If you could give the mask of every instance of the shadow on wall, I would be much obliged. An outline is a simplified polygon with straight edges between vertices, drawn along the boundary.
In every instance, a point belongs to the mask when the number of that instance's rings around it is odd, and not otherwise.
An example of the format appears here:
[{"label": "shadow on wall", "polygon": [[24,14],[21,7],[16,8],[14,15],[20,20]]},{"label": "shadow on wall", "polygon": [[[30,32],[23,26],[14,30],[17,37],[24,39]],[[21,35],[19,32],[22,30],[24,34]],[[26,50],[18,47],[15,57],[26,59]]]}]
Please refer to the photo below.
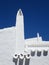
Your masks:
[{"label": "shadow on wall", "polygon": [[[39,58],[42,54],[42,51],[37,50],[37,55]],[[43,51],[43,56],[47,56],[48,55],[48,51],[44,50]],[[36,52],[35,54],[35,51],[31,51],[31,55],[32,57],[35,56]]]},{"label": "shadow on wall", "polygon": [[15,65],[17,65],[18,59],[13,58],[13,63],[14,61]]},{"label": "shadow on wall", "polygon": [[23,65],[23,59],[19,59],[19,65]]},{"label": "shadow on wall", "polygon": [[23,65],[23,62],[26,62],[25,63],[24,65],[29,65],[30,59],[27,59],[25,58],[25,61],[24,60],[24,59],[19,59],[19,63],[18,60],[18,59],[13,58],[13,63],[14,61],[15,65]]},{"label": "shadow on wall", "polygon": [[29,65],[30,59],[25,59],[25,65]]},{"label": "shadow on wall", "polygon": [[[28,54],[29,55],[24,55],[24,57],[22,53],[20,56],[16,54],[15,55],[13,58],[13,63],[14,61],[15,65],[29,65],[30,61],[30,55]],[[43,52],[43,56],[47,56],[48,55],[48,51],[44,50]],[[40,57],[42,52],[38,50],[37,52],[37,56]],[[31,56],[35,56],[35,51],[31,51]]]},{"label": "shadow on wall", "polygon": [[46,56],[48,55],[48,51],[45,51],[44,49],[43,55]]}]

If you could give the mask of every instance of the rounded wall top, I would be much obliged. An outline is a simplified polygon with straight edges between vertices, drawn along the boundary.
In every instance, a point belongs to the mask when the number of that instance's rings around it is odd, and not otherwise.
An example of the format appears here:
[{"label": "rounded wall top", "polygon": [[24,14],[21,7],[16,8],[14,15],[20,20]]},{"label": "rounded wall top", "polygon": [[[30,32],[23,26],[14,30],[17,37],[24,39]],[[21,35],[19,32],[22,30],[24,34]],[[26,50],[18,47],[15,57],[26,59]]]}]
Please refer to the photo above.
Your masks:
[{"label": "rounded wall top", "polygon": [[23,15],[22,11],[23,10],[19,9],[17,15],[21,15],[19,16]]}]

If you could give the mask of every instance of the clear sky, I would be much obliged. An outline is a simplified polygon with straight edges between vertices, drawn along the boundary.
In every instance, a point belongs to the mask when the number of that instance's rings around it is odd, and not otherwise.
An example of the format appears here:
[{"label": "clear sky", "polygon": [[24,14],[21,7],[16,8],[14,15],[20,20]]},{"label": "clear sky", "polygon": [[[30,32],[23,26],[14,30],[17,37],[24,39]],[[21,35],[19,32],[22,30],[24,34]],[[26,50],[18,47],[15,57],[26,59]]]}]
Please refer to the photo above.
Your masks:
[{"label": "clear sky", "polygon": [[25,26],[24,24],[25,28],[25,38],[29,38],[36,37],[36,33],[39,32],[40,36],[44,37],[43,38],[43,40],[49,40],[49,0],[0,0],[0,28],[4,28],[8,27],[15,26],[16,20],[15,21],[16,17],[16,14],[20,7],[22,9],[24,16],[24,22]]}]

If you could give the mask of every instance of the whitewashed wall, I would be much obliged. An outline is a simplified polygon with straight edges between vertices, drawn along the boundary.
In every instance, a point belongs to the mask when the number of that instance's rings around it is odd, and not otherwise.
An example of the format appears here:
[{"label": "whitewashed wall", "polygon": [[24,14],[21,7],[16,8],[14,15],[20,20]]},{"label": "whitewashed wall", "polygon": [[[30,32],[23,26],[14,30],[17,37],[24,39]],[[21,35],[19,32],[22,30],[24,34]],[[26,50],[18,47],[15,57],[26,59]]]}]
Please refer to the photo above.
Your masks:
[{"label": "whitewashed wall", "polygon": [[[1,29],[0,32],[0,65],[15,65],[15,63],[13,61],[13,54],[15,53],[16,49],[15,50],[16,46],[16,39],[15,35],[16,37],[15,27],[10,27],[12,28]],[[49,55],[45,57],[42,55],[41,57],[37,57],[37,55],[36,55],[30,59],[30,65],[49,65]],[[27,65],[28,65],[28,64],[27,63]]]}]

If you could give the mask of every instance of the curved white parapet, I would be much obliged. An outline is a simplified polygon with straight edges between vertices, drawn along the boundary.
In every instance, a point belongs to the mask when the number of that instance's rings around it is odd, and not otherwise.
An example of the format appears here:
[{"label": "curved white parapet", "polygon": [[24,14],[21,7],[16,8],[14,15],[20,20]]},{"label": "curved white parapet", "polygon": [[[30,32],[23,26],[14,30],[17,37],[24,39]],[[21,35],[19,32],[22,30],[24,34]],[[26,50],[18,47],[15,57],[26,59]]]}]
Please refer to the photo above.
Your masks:
[{"label": "curved white parapet", "polygon": [[18,55],[16,53],[13,57],[13,63],[14,61],[17,65],[18,58]]},{"label": "curved white parapet", "polygon": [[18,55],[16,53],[13,57],[14,59],[18,59]]},{"label": "curved white parapet", "polygon": [[26,56],[26,59],[30,59],[31,57],[30,53],[29,55],[28,53]]},{"label": "curved white parapet", "polygon": [[49,50],[49,46],[48,48],[44,48],[43,50],[48,51]]},{"label": "curved white parapet", "polygon": [[24,59],[24,55],[22,54],[20,54],[19,58],[22,59]]}]

